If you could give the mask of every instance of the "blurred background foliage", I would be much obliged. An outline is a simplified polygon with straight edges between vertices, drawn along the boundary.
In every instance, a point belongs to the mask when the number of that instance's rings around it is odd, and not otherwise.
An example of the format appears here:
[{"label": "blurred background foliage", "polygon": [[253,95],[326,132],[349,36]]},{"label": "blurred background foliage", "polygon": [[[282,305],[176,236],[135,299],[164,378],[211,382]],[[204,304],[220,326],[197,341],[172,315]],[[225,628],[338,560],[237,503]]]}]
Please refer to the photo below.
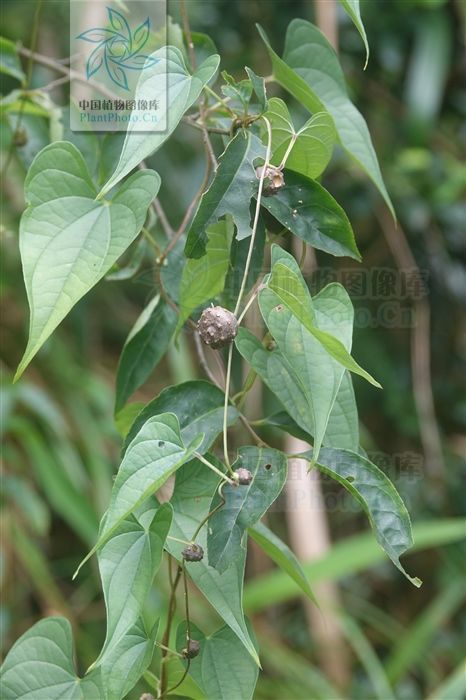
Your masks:
[{"label": "blurred background foliage", "polygon": [[[369,66],[363,73],[364,51],[360,37],[343,11],[338,13],[340,57],[353,97],[367,119],[399,221],[396,229],[368,180],[337,151],[323,182],[349,214],[363,258],[361,266],[318,253],[319,269],[310,282],[317,289],[332,275],[348,286],[356,308],[355,357],[384,384],[381,393],[354,378],[365,446],[391,476],[410,509],[418,547],[406,563],[425,583],[418,591],[382,558],[370,536],[357,534],[368,528],[363,515],[333,484],[324,482],[334,549],[307,568],[311,581],[337,579],[343,600],[342,629],[349,651],[351,679],[343,694],[336,691],[319,667],[317,640],[305,622],[297,590],[283,576],[261,570],[252,557],[248,569],[246,609],[253,619],[265,667],[255,695],[259,699],[335,698],[464,698],[464,641],[466,637],[464,528],[457,518],[465,514],[466,396],[466,70],[464,44],[466,5],[463,0],[367,0],[360,5],[371,47]],[[139,273],[125,281],[104,281],[75,307],[17,385],[11,386],[11,376],[25,346],[28,314],[18,248],[18,221],[24,206],[22,181],[34,154],[60,133],[75,140],[95,169],[102,159],[102,137],[69,135],[66,123],[66,84],[31,98],[35,107],[23,115],[25,143],[11,147],[17,114],[11,104],[20,85],[14,77],[3,76],[1,129],[3,162],[12,154],[3,186],[1,304],[2,326],[2,453],[1,512],[2,544],[0,574],[3,590],[0,620],[3,651],[40,616],[59,611],[74,623],[79,661],[83,667],[95,658],[104,636],[104,609],[95,562],[72,584],[71,573],[95,539],[100,516],[106,505],[119,455],[119,436],[113,420],[114,380],[120,348],[154,287],[154,270],[149,251]],[[192,28],[212,35],[222,57],[222,67],[240,79],[247,64],[262,76],[270,74],[270,65],[253,23],[261,22],[279,51],[287,23],[295,17],[314,19],[312,0],[189,0]],[[201,135],[183,124],[150,163],[162,176],[161,200],[173,224],[180,221],[204,174]],[[146,402],[169,384],[201,375],[188,331],[134,399]],[[57,59],[67,56],[67,3],[46,0],[40,16],[37,52]],[[26,0],[5,0],[1,34],[28,47],[31,35],[34,4]],[[206,631],[218,622],[204,601],[197,597],[195,619]],[[58,75],[36,63],[31,76],[34,89],[49,84]],[[414,271],[423,284],[393,294],[388,279],[401,280]],[[149,601],[154,610],[165,607],[164,575]],[[284,513],[273,512],[270,525],[286,539]],[[430,378],[424,367],[430,358],[435,415],[429,403]],[[262,415],[272,413],[271,398],[265,393]],[[169,13],[177,23],[178,3],[169,2]],[[269,440],[280,446],[281,435],[269,431]],[[306,117],[292,102],[296,123]],[[268,96],[281,93],[272,85]]]}]

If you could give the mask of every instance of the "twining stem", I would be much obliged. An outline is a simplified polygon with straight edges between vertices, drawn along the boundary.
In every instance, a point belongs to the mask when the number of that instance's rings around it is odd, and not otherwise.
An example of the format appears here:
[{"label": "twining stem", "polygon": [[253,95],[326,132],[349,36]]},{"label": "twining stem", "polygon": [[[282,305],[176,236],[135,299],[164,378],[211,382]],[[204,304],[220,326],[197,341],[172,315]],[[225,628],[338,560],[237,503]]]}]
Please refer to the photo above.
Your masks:
[{"label": "twining stem", "polygon": [[173,619],[176,609],[176,590],[182,575],[182,566],[178,565],[177,573],[174,580],[172,580],[171,573],[171,557],[169,560],[169,572],[171,588],[171,591],[168,608],[167,621],[162,641],[162,657],[160,679],[160,692],[162,697],[166,693],[168,680],[165,661],[168,652],[166,650],[169,646],[170,635]]},{"label": "twining stem", "polygon": [[[194,455],[196,458],[207,466],[215,473],[219,476],[226,482],[230,484],[237,483],[233,480],[228,477],[220,470],[199,453],[195,452]],[[229,469],[230,473],[233,474],[233,471],[230,466]]]},{"label": "twining stem", "polygon": [[[252,257],[258,224],[261,204],[263,189],[266,173],[270,163],[272,136],[271,126],[269,120],[263,116],[262,118],[266,124],[268,135],[268,140],[264,165],[261,169],[255,212],[249,248],[240,289],[233,315],[237,316],[240,308],[244,293]],[[228,350],[227,369],[226,373],[224,406],[223,419],[223,447],[224,457],[227,468],[232,472],[228,454],[228,424],[227,417],[230,387],[233,349],[233,345],[231,343]]]}]

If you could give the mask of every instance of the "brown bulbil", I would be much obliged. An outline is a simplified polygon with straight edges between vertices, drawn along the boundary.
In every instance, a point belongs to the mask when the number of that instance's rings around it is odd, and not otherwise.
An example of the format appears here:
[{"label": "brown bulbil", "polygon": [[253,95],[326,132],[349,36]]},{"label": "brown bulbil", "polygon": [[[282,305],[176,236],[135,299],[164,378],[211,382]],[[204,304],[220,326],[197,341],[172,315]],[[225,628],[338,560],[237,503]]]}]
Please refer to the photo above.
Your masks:
[{"label": "brown bulbil", "polygon": [[192,543],[182,550],[181,554],[184,560],[188,562],[197,562],[202,560],[204,556],[204,552],[202,547],[196,543]]},{"label": "brown bulbil", "polygon": [[187,647],[183,649],[181,653],[183,657],[187,659],[192,659],[199,655],[200,649],[200,642],[194,639],[188,639]]},{"label": "brown bulbil", "polygon": [[239,468],[235,473],[237,481],[239,485],[248,485],[252,482],[253,478],[253,477],[252,473],[248,470],[244,468]]},{"label": "brown bulbil", "polygon": [[[284,176],[282,170],[274,166],[270,165],[265,169],[264,195],[272,195],[279,191],[285,184]],[[259,166],[256,170],[256,175],[259,179],[262,174],[264,166]]]},{"label": "brown bulbil", "polygon": [[200,336],[204,343],[214,349],[218,349],[230,344],[236,336],[238,325],[237,320],[232,312],[219,306],[205,308],[198,322],[197,327]]}]

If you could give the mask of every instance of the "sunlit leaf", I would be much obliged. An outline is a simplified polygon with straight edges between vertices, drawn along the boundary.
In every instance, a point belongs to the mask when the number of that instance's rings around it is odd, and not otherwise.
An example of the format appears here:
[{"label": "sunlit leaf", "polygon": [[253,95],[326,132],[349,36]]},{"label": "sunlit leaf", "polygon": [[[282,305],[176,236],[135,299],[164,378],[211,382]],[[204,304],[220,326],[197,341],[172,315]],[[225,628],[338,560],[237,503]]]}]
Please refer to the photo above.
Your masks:
[{"label": "sunlit leaf", "polygon": [[278,82],[312,113],[328,111],[334,121],[341,145],[363,168],[375,184],[393,215],[393,206],[384,184],[368,128],[363,117],[348,97],[344,76],[335,51],[319,29],[305,20],[294,19],[287,28],[284,53],[282,59],[274,52],[264,31],[258,26],[259,32],[266,46],[273,65],[274,78]]},{"label": "sunlit leaf", "polygon": [[109,540],[121,522],[132,512],[148,499],[184,462],[188,461],[201,444],[204,436],[198,434],[186,448],[182,440],[178,420],[173,413],[165,413],[150,418],[145,422],[127,448],[114,482],[109,507],[102,521],[98,541],[83,560],[75,573],[75,577],[86,561]]},{"label": "sunlit leaf", "polygon": [[[224,393],[219,388],[204,380],[192,380],[164,389],[157,397],[147,404],[137,416],[126,438],[124,446],[124,451],[147,420],[153,416],[169,411],[175,414],[179,420],[183,442],[188,443],[201,432],[205,435],[203,442],[197,450],[202,453],[209,449],[218,434],[222,431],[223,423]],[[238,411],[230,405],[227,416],[227,425],[231,425],[238,419]]]},{"label": "sunlit leaf", "polygon": [[107,627],[106,638],[97,664],[108,663],[109,649],[114,648],[135,624],[142,612],[144,603],[162,559],[163,550],[172,519],[172,510],[170,504],[163,504],[144,527],[133,515],[128,516],[119,526],[111,537],[98,553],[98,560],[107,613]]},{"label": "sunlit leaf", "polygon": [[138,132],[138,123],[130,121],[117,167],[103,187],[100,196],[106,193],[143,160],[158,149],[170,136],[187,110],[198,98],[204,86],[216,72],[219,62],[219,57],[215,55],[208,58],[192,75],[188,72],[181,51],[174,47],[170,46],[157,50],[150,57],[157,61],[154,65],[142,71],[136,89],[135,100],[157,100],[158,106],[157,112],[158,118],[157,131]]},{"label": "sunlit leaf", "polygon": [[76,675],[73,660],[73,642],[70,622],[62,617],[47,617],[37,623],[19,638],[8,654],[1,668],[2,683],[1,681],[2,700],[61,700],[65,699],[74,700],[105,700],[105,695],[101,684],[100,671],[96,670],[81,679]]},{"label": "sunlit leaf", "polygon": [[[278,167],[286,156],[285,167],[309,178],[317,178],[325,169],[332,155],[333,148],[336,138],[336,132],[332,117],[326,112],[319,112],[312,117],[297,131],[294,126],[287,106],[281,99],[273,97],[269,101],[267,111],[264,116],[268,119],[272,128],[272,155],[271,162]],[[264,128],[263,133],[263,141],[268,135]]]},{"label": "sunlit leaf", "polygon": [[31,312],[28,344],[15,376],[16,380],[46,340],[75,304],[101,279],[137,236],[144,222],[148,206],[158,191],[161,179],[154,171],[135,173],[120,189],[111,201],[95,200],[96,192],[83,158],[75,146],[67,142],[56,142],[42,150],[34,160],[29,170],[25,185],[28,208],[22,216],[20,227],[20,249],[27,295]]}]

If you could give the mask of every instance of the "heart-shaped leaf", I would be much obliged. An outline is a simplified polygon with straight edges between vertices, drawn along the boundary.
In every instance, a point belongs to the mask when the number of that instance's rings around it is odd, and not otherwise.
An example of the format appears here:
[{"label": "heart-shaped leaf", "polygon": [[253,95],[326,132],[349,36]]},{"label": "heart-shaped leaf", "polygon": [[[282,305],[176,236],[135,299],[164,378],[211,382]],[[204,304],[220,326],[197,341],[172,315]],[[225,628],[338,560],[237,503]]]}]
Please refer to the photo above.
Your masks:
[{"label": "heart-shaped leaf", "polygon": [[240,240],[251,235],[251,217],[249,207],[250,200],[257,190],[258,182],[255,171],[255,161],[264,157],[265,149],[258,137],[248,131],[239,130],[235,137],[231,140],[219,160],[219,165],[214,178],[209,188],[203,195],[189,231],[185,250],[187,257],[198,258],[204,255],[207,242],[206,230],[209,224],[228,214],[232,214],[237,230],[237,239]]},{"label": "heart-shaped leaf", "polygon": [[22,216],[20,227],[20,248],[26,289],[31,312],[28,344],[15,376],[16,380],[46,340],[74,305],[103,277],[136,237],[142,228],[148,207],[160,187],[160,179],[156,172],[150,171],[136,173],[120,189],[111,201],[95,200],[96,192],[82,155],[75,146],[67,142],[56,142],[45,148],[36,156],[29,170],[25,184],[26,197],[29,206]]},{"label": "heart-shaped leaf", "polygon": [[[221,617],[242,642],[257,664],[259,664],[258,655],[245,621],[242,606],[243,583],[245,563],[245,549],[239,557],[221,574],[207,563],[207,556],[201,561],[188,564],[186,570],[192,580]],[[169,535],[190,542],[199,524],[208,516],[213,495],[219,484],[219,479],[211,470],[198,460],[192,460],[177,472],[174,491],[171,501],[174,512],[173,524]],[[166,548],[179,562],[184,545],[168,538]],[[207,528],[203,527],[196,538],[196,542],[207,552]],[[223,467],[210,455],[209,460],[221,468]]]},{"label": "heart-shaped leaf", "polygon": [[145,422],[127,448],[114,482],[109,507],[102,520],[98,541],[81,563],[74,575],[75,577],[85,562],[110,539],[122,521],[142,504],[185,462],[189,460],[204,439],[203,435],[197,435],[186,448],[181,438],[178,418],[172,413],[165,413],[150,418]]},{"label": "heart-shaped leaf", "polygon": [[62,617],[48,617],[38,622],[19,638],[8,654],[1,668],[1,688],[3,700],[78,700],[105,700],[99,669],[91,672],[82,679],[77,676],[73,662],[73,642],[70,622]]},{"label": "heart-shaped leaf", "polygon": [[[272,273],[268,282],[269,289],[273,291],[278,299],[286,306],[299,321],[319,342],[325,349],[327,353],[348,370],[360,375],[375,386],[380,388],[380,384],[352,358],[344,344],[333,334],[319,328],[315,321],[315,315],[310,294],[295,261],[292,257],[281,251],[280,257],[273,266]],[[349,297],[341,285],[334,284],[328,286],[335,290],[339,289],[339,295],[346,295],[348,304],[352,307]],[[263,290],[260,296],[267,290]]]},{"label": "heart-shaped leaf", "polygon": [[238,451],[238,457],[234,464],[233,469],[243,468],[251,472],[253,478],[249,485],[225,485],[222,490],[223,499],[218,493],[213,497],[211,508],[211,512],[224,501],[224,503],[209,519],[207,543],[209,565],[214,567],[222,574],[231,563],[241,556],[245,548],[244,534],[248,528],[256,524],[280,494],[285,482],[287,471],[287,459],[283,453],[270,448],[240,447]]},{"label": "heart-shaped leaf", "polygon": [[[158,622],[149,634],[147,633],[142,620],[138,620],[115,645],[106,652],[99,666],[102,681],[106,694],[106,700],[122,700],[130,692],[149,665],[152,659],[158,627]],[[87,700],[95,700],[89,695]]]},{"label": "heart-shaped leaf", "polygon": [[[190,663],[188,672],[197,685],[202,689],[209,700],[252,700],[258,676],[258,666],[245,651],[244,647],[229,627],[223,627],[207,638],[195,625],[191,625],[190,634],[192,638],[200,642],[200,654]],[[185,647],[186,633],[186,623],[182,622],[178,628],[177,633],[177,648],[181,650]]]},{"label": "heart-shaped leaf", "polygon": [[319,29],[305,20],[294,19],[287,28],[283,60],[274,52],[264,31],[258,27],[272,62],[274,77],[281,85],[312,113],[326,111],[332,116],[342,146],[363,168],[375,184],[393,215],[393,206],[384,184],[377,158],[366,123],[363,117],[348,97],[344,76],[334,49]]},{"label": "heart-shaped leaf", "polygon": [[[164,389],[157,397],[147,404],[137,416],[127,435],[124,445],[124,451],[147,420],[153,416],[169,411],[175,414],[179,421],[183,442],[188,443],[200,433],[204,433],[204,440],[197,450],[202,453],[209,449],[218,434],[222,431],[223,425],[224,393],[219,388],[204,380],[192,380]],[[238,411],[230,405],[227,416],[227,423],[230,427],[238,418]]]},{"label": "heart-shaped leaf", "polygon": [[[345,487],[361,504],[368,516],[378,541],[395,565],[415,586],[419,587],[422,583],[419,578],[411,578],[400,563],[399,557],[410,548],[413,544],[409,514],[402,500],[390,479],[375,465],[363,456],[347,450],[327,448],[322,448],[317,459],[317,466],[319,470],[335,479]],[[312,450],[301,455],[306,459],[315,461]]]},{"label": "heart-shaped leaf", "polygon": [[272,196],[264,197],[261,202],[263,207],[268,211],[286,228],[301,239],[314,247],[335,256],[348,256],[359,261],[361,258],[350,222],[343,209],[330,194],[320,184],[301,175],[287,170],[285,174],[285,185]]},{"label": "heart-shaped leaf", "polygon": [[[273,97],[269,100],[268,109],[264,116],[268,118],[272,129],[272,164],[279,166],[288,152],[284,166],[290,170],[295,171],[309,178],[317,178],[325,169],[331,157],[336,138],[336,132],[332,117],[326,112],[320,112],[315,114],[296,132],[287,106],[281,99]],[[267,138],[267,131],[263,129],[263,140]]]},{"label": "heart-shaped leaf", "polygon": [[119,526],[109,541],[103,546],[98,555],[99,567],[107,612],[107,629],[105,642],[97,664],[108,663],[109,649],[114,647],[136,622],[141,614],[144,603],[162,559],[163,550],[172,519],[172,509],[170,504],[165,503],[156,511],[151,520],[144,526],[131,514]]},{"label": "heart-shaped leaf", "polygon": [[213,55],[206,59],[193,75],[188,72],[181,50],[169,45],[156,51],[150,57],[155,63],[142,71],[136,88],[135,101],[157,101],[157,131],[140,132],[140,124],[136,121],[130,121],[117,167],[102,189],[100,196],[106,193],[143,160],[158,149],[169,137],[180,121],[183,115],[198,98],[202,90],[216,72],[219,64],[219,56]]}]

